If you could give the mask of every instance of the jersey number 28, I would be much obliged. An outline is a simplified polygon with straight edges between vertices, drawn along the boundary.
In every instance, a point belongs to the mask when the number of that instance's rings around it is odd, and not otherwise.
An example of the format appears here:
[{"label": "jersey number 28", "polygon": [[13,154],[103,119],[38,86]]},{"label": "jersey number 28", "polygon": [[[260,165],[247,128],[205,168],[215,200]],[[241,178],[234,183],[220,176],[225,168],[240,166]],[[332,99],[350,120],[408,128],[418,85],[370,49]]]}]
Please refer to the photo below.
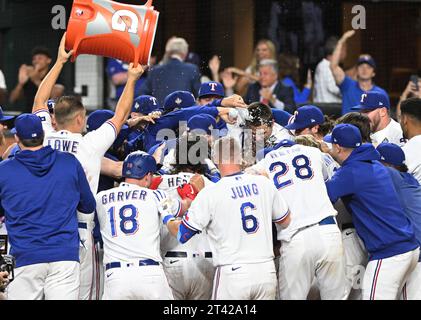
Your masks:
[{"label": "jersey number 28", "polygon": [[[314,173],[311,167],[311,163],[308,157],[304,155],[299,155],[294,157],[291,164],[295,170],[295,176],[302,180],[308,180],[313,178]],[[271,164],[269,168],[270,172],[281,170],[274,175],[274,183],[277,189],[284,188],[294,183],[292,179],[283,181],[282,182],[282,178],[289,172],[290,168],[288,164],[283,162],[276,162]]]},{"label": "jersey number 28", "polygon": [[[137,208],[133,205],[126,205],[121,207],[119,211],[119,216],[120,220],[119,225],[121,231],[126,235],[131,235],[137,232],[139,227],[138,219],[138,213]],[[111,232],[112,236],[115,237],[118,235],[116,228],[115,207],[111,207],[108,211],[110,216]]]}]

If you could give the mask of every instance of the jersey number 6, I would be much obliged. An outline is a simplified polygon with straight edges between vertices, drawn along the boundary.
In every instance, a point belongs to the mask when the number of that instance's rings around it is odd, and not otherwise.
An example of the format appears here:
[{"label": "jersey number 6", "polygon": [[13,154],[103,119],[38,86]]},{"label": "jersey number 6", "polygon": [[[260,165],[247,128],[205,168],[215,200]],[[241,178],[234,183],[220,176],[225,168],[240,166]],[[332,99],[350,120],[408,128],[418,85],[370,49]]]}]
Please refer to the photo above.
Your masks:
[{"label": "jersey number 6", "polygon": [[241,211],[242,221],[242,225],[243,229],[246,233],[251,234],[255,233],[258,229],[259,227],[259,223],[256,217],[251,214],[247,214],[246,211],[251,210],[256,210],[255,205],[250,202],[247,202],[242,204],[240,211]]}]

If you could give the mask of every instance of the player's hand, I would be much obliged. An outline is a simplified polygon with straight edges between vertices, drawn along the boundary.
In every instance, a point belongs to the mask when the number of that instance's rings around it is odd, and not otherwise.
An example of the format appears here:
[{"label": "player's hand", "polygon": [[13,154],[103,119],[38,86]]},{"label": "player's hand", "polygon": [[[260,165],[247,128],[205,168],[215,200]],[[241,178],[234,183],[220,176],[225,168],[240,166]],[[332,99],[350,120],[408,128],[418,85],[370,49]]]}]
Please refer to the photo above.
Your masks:
[{"label": "player's hand", "polygon": [[344,42],[345,42],[355,34],[355,30],[350,30],[346,32],[345,32],[339,41]]},{"label": "player's hand", "polygon": [[190,180],[189,182],[194,188],[197,192],[199,192],[205,187],[204,180],[202,176],[198,174],[195,174]]},{"label": "player's hand", "polygon": [[226,108],[222,107],[224,108],[218,108],[219,112],[218,116],[224,121],[229,124],[231,124],[233,125],[237,123],[237,119],[230,117],[230,111],[234,109],[230,108]]},{"label": "player's hand", "polygon": [[166,146],[166,144],[164,141],[155,151],[152,156],[155,160],[157,164],[161,164],[162,160],[162,155],[164,150]]},{"label": "player's hand", "polygon": [[6,271],[2,272],[0,272],[0,289],[2,289],[6,287],[8,283],[9,280],[8,279],[9,273]]},{"label": "player's hand", "polygon": [[270,101],[272,101],[273,94],[271,89],[269,88],[262,88],[259,93],[260,93],[260,96],[264,99]]},{"label": "player's hand", "polygon": [[60,44],[58,52],[57,62],[64,64],[66,63],[73,53],[73,50],[70,50],[68,53],[65,48],[66,37],[66,33],[64,33],[62,38]]},{"label": "player's hand", "polygon": [[233,108],[247,108],[247,104],[246,104],[241,96],[235,94],[231,96],[223,99],[222,100],[221,105],[222,107]]},{"label": "player's hand", "polygon": [[133,63],[131,63],[129,64],[128,75],[128,80],[136,81],[140,78],[147,68],[149,66],[143,66],[139,64],[138,64],[135,68]]},{"label": "player's hand", "polygon": [[24,64],[20,66],[18,76],[18,80],[19,84],[24,85],[29,79],[29,75],[28,66]]}]

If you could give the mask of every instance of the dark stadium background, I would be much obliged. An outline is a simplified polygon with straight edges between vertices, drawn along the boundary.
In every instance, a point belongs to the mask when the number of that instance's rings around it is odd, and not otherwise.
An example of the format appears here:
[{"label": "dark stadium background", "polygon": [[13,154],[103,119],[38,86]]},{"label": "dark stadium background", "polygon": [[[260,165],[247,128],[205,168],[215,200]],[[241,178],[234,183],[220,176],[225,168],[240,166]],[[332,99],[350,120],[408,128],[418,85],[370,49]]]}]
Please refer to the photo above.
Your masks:
[{"label": "dark stadium background", "polygon": [[[267,37],[270,20],[270,13],[273,2],[278,2],[282,8],[290,12],[282,22],[285,29],[295,34],[298,40],[297,53],[304,61],[307,48],[303,44],[301,1],[291,0],[270,1],[265,0],[154,0],[154,7],[161,12],[154,50],[160,60],[163,53],[166,40],[173,35],[185,37],[189,43],[191,50],[199,54],[202,59],[202,72],[207,73],[206,64],[212,55],[217,54],[222,57],[222,67],[235,66],[243,68],[249,64],[255,42],[259,39]],[[395,103],[411,75],[421,69],[421,1],[350,1],[326,0],[324,1],[305,1],[320,6],[322,13],[322,23],[325,37],[332,35],[340,35],[351,27],[352,14],[351,9],[353,5],[360,4],[365,5],[367,16],[367,30],[357,34],[349,43],[348,56],[344,67],[351,67],[360,53],[371,53],[376,60],[378,67],[376,83],[387,90]],[[42,1],[24,0],[0,0],[0,68],[5,75],[9,93],[16,84],[18,67],[23,63],[29,63],[31,49],[36,45],[44,45],[50,48],[54,56],[63,30],[53,30],[51,26],[52,15],[51,8],[55,5],[64,5],[69,17],[72,0],[46,0]],[[73,88],[74,84],[73,64],[67,64],[62,79],[67,88]],[[307,67],[315,68],[316,60],[305,62],[304,72]],[[6,105],[4,109],[19,111],[19,105]],[[141,4],[145,2],[125,0],[119,2]],[[286,48],[280,48],[281,52]]]}]

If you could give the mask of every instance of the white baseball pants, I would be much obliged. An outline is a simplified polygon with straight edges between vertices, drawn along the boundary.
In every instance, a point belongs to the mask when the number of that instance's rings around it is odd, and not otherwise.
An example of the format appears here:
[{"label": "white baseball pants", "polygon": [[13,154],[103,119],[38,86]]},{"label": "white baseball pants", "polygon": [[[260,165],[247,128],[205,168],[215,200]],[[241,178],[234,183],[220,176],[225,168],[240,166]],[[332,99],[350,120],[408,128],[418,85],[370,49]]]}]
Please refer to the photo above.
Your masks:
[{"label": "white baseball pants", "polygon": [[164,270],[170,287],[173,293],[175,300],[210,300],[212,295],[213,280],[215,272],[215,267],[213,266],[211,258],[197,257],[186,257],[184,258],[164,258],[163,261]]},{"label": "white baseball pants", "polygon": [[275,300],[276,294],[276,273],[274,261],[264,262],[266,263],[225,265],[217,267],[215,275],[212,300]]},{"label": "white baseball pants", "polygon": [[395,256],[383,259],[369,261],[364,275],[362,292],[363,296],[363,300],[397,300],[402,292],[403,287],[405,283],[415,269],[417,265],[420,253],[419,247],[417,249]]},{"label": "white baseball pants", "polygon": [[281,246],[278,272],[279,286],[279,298],[282,300],[306,300],[314,279],[316,278],[322,300],[342,300],[347,299],[349,286],[345,273],[345,262],[341,234],[341,232],[336,224],[331,224],[327,225],[314,225],[298,232],[289,242],[283,241]]},{"label": "white baseball pants", "polygon": [[136,266],[113,268],[105,271],[105,279],[103,300],[174,300],[173,295],[167,281],[162,265],[156,266]]},{"label": "white baseball pants", "polygon": [[402,293],[401,299],[406,300],[421,300],[421,262],[418,262],[417,265],[410,275],[403,288]]},{"label": "white baseball pants", "polygon": [[368,262],[368,255],[366,251],[365,247],[362,241],[357,234],[355,228],[349,228],[342,231],[342,238],[345,257],[346,269],[346,275],[349,285],[349,289],[350,293],[348,299],[351,300],[361,300],[362,296],[362,291],[363,279],[365,271],[366,266]]},{"label": "white baseball pants", "polygon": [[21,267],[15,269],[15,279],[9,285],[7,289],[8,299],[13,300],[78,300],[79,292],[79,263],[74,261],[60,261],[62,262],[45,263],[29,265]]}]

